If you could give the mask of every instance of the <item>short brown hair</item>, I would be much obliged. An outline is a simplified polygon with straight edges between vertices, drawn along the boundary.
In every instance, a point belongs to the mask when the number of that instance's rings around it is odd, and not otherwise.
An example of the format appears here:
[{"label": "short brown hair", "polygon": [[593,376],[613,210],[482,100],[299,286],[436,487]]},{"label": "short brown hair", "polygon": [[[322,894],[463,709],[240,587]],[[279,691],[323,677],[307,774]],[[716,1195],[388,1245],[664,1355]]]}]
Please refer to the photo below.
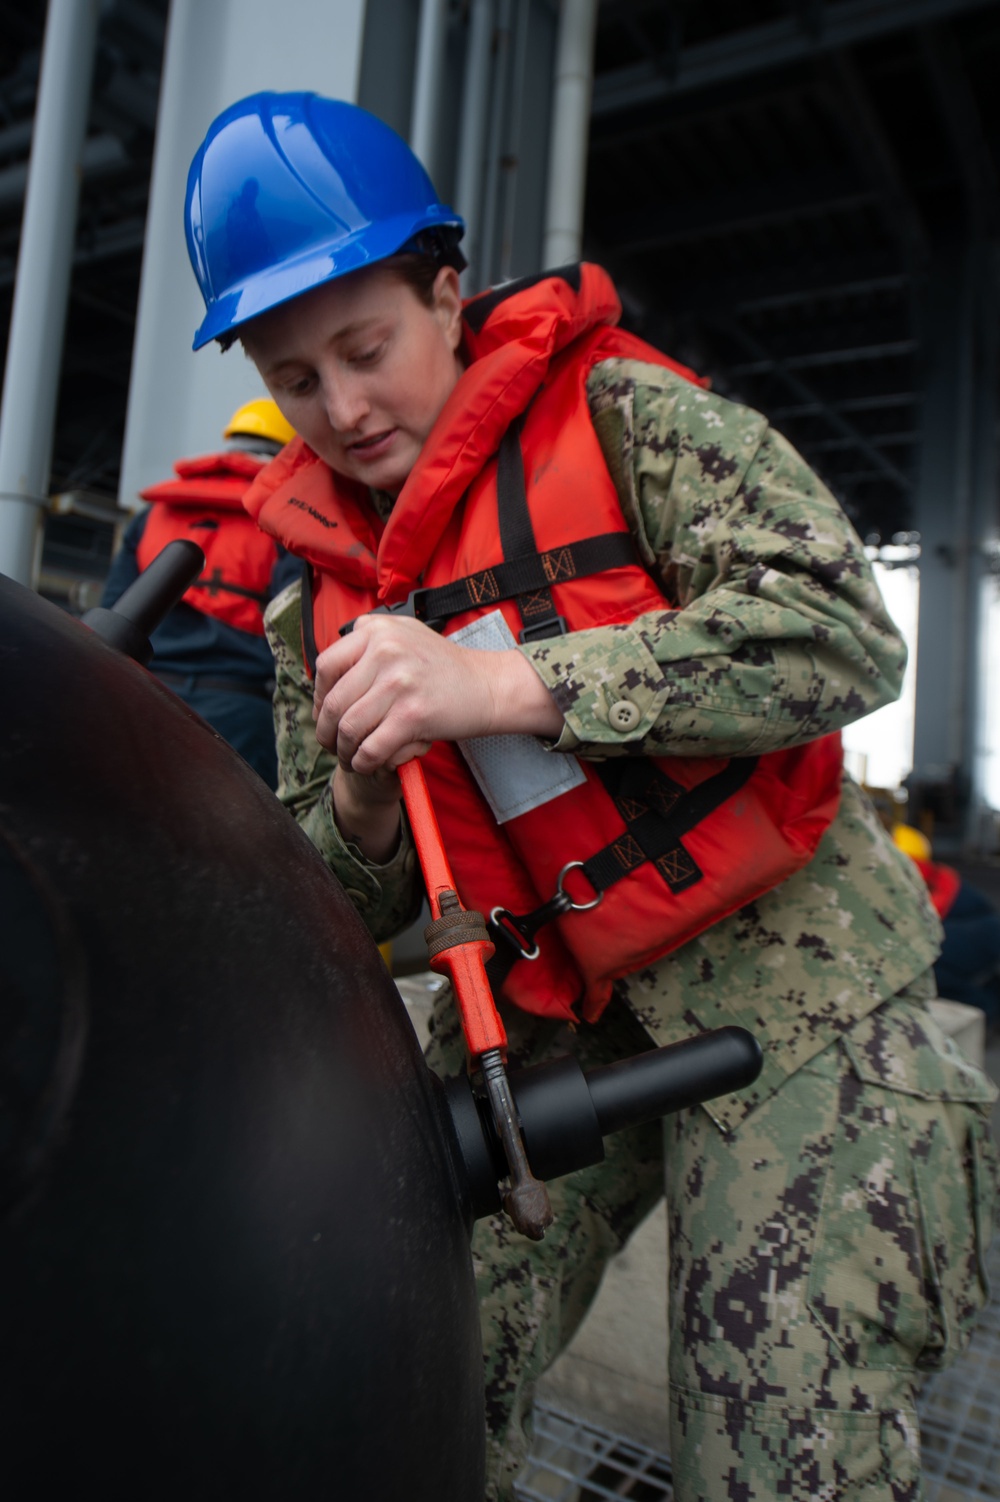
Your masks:
[{"label": "short brown hair", "polygon": [[385,269],[412,289],[420,301],[427,307],[432,307],[434,300],[434,286],[438,274],[445,262],[434,257],[416,252],[402,251],[374,264]]}]

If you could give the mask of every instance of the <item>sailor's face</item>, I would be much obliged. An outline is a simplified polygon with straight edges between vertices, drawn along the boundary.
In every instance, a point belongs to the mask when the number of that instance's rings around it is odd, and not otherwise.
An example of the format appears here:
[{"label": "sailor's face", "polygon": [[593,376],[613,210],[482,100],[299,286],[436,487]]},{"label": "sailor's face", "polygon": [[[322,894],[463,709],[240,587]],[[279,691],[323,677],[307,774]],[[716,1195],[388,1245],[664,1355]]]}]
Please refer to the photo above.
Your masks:
[{"label": "sailor's face", "polygon": [[446,266],[437,273],[430,306],[394,270],[374,266],[319,287],[256,318],[244,331],[242,342],[283,414],[315,453],[339,473],[391,494],[398,494],[462,370],[457,354],[461,337],[461,300],[457,272]]}]

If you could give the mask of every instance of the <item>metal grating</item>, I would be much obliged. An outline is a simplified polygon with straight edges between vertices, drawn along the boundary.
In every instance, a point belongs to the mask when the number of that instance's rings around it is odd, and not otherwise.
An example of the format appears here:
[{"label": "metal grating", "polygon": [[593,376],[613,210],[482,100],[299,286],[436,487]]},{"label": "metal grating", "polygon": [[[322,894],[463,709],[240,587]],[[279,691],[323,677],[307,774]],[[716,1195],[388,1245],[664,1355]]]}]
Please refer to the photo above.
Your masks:
[{"label": "metal grating", "polygon": [[968,1351],[953,1369],[928,1379],[919,1403],[924,1464],[927,1481],[927,1502],[951,1502],[967,1498],[1000,1500],[1000,1239],[995,1239],[987,1263],[993,1297],[976,1328]]},{"label": "metal grating", "polygon": [[534,1411],[535,1437],[531,1454],[514,1488],[518,1502],[601,1502],[629,1497],[635,1502],[664,1502],[673,1497],[669,1459],[665,1456],[553,1407],[537,1404]]},{"label": "metal grating", "polygon": [[[987,1262],[994,1297],[980,1320],[968,1351],[953,1369],[928,1379],[919,1402],[924,1463],[924,1502],[1000,1501],[1000,1240],[996,1239]],[[665,1502],[673,1497],[669,1457],[554,1407],[536,1403],[534,1447],[514,1489],[518,1502],[602,1502],[626,1498],[638,1502]]]}]

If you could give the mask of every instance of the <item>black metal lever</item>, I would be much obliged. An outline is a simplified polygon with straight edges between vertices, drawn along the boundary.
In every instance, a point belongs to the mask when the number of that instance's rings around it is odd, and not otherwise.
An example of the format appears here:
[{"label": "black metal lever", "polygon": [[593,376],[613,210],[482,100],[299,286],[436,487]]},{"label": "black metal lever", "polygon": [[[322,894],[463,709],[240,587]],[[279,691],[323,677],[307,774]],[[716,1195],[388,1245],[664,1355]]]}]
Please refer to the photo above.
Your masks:
[{"label": "black metal lever", "polygon": [[169,543],[120,597],[112,608],[96,607],[83,614],[82,622],[110,645],[142,664],[147,663],[153,654],[149,636],[181,598],[203,569],[206,557],[196,543],[186,539],[178,539]]}]

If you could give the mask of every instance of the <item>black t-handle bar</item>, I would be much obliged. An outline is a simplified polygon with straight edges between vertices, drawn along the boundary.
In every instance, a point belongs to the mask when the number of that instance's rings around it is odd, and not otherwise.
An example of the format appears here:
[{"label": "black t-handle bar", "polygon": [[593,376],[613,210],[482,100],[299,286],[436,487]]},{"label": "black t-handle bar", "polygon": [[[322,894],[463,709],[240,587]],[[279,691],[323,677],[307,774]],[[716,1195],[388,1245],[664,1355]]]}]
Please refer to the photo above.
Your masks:
[{"label": "black t-handle bar", "polygon": [[182,597],[201,572],[205,563],[205,556],[198,544],[186,539],[178,539],[168,543],[111,608],[95,607],[84,614],[81,621],[110,645],[144,665],[152,655],[150,635]]},{"label": "black t-handle bar", "polygon": [[[509,1081],[532,1170],[539,1179],[548,1180],[604,1160],[603,1136],[744,1088],[755,1082],[762,1068],[763,1054],[755,1037],[744,1028],[727,1026],[584,1073],[575,1058],[563,1057],[527,1070],[510,1070]],[[498,1208],[497,1179],[503,1160],[487,1112],[473,1094],[466,1077],[444,1081],[444,1095],[472,1218],[493,1214]]]},{"label": "black t-handle bar", "polygon": [[690,1037],[680,1042],[598,1068],[584,1076],[603,1136],[732,1092],[754,1083],[762,1068],[762,1052],[756,1038],[748,1031],[734,1025]]}]

